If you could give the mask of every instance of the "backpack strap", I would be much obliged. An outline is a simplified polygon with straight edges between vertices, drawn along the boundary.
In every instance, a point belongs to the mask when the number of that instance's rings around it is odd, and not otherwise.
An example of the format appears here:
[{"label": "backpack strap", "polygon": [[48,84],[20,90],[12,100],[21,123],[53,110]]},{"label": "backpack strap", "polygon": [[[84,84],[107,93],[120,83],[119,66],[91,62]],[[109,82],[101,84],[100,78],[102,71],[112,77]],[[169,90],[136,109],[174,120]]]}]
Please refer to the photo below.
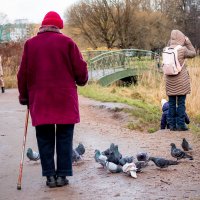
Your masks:
[{"label": "backpack strap", "polygon": [[[174,48],[177,52],[178,52],[179,49],[183,47],[184,46],[178,45]],[[180,64],[181,68],[185,65],[185,58],[184,61],[182,65],[181,66]],[[177,55],[177,61],[178,59],[178,54]]]}]

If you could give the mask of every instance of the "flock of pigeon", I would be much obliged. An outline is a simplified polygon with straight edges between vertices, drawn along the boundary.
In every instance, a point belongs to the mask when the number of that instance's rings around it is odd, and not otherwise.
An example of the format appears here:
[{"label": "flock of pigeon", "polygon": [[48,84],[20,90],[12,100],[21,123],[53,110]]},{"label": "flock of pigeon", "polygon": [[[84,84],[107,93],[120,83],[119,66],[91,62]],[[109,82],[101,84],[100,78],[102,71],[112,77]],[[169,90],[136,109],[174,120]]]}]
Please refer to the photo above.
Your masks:
[{"label": "flock of pigeon", "polygon": [[[189,160],[193,160],[193,157],[187,153],[185,153],[191,150],[193,150],[192,149],[188,142],[184,137],[181,145],[183,149],[184,150],[178,149],[174,143],[170,143],[171,149],[171,156],[177,159],[176,161],[174,160],[168,160],[163,158],[155,157],[149,157],[148,153],[142,152],[137,154],[135,159],[133,156],[127,156],[123,157],[121,153],[119,151],[118,146],[113,143],[111,144],[109,148],[102,152],[96,149],[94,157],[95,161],[105,168],[108,171],[112,173],[118,173],[123,172],[128,175],[134,178],[137,178],[137,173],[142,171],[142,169],[148,166],[148,162],[151,161],[158,167],[161,168],[166,168],[171,165],[176,165],[178,164],[178,160],[188,158]],[[77,163],[78,161],[82,160],[82,157],[85,152],[85,148],[83,144],[79,142],[79,144],[74,150],[73,148],[72,159],[73,163]],[[34,151],[30,148],[28,148],[26,156],[32,161],[36,161],[40,159],[40,154]]]},{"label": "flock of pigeon", "polygon": [[122,155],[119,151],[118,147],[119,146],[112,143],[109,148],[102,152],[98,151],[100,150],[95,150],[95,154],[94,158],[96,162],[103,166],[106,170],[112,173],[118,173],[123,172],[128,175],[129,175],[134,178],[137,178],[137,172],[141,172],[143,168],[147,167],[149,161],[152,161],[157,167],[162,168],[166,168],[171,165],[176,165],[178,164],[178,160],[188,158],[189,160],[193,160],[193,157],[187,153],[185,152],[192,150],[192,149],[188,142],[184,137],[181,145],[183,149],[184,150],[178,149],[174,143],[170,143],[171,149],[171,156],[177,159],[176,161],[174,160],[168,160],[163,158],[155,157],[149,157],[147,153],[138,153],[136,156],[136,160],[133,156],[129,157],[128,156],[124,157]]}]

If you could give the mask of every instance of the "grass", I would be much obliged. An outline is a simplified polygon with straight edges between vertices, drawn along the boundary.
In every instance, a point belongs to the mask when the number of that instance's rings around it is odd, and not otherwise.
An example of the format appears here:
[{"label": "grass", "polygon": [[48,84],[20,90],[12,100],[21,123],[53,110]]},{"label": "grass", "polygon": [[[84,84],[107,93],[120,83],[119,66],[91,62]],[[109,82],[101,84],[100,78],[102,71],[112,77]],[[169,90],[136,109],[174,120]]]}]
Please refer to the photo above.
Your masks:
[{"label": "grass", "polygon": [[16,76],[9,75],[11,76],[6,76],[4,77],[5,87],[8,88],[17,88],[17,80]]},{"label": "grass", "polygon": [[128,112],[130,114],[135,117],[136,121],[128,123],[127,127],[131,129],[135,129],[143,131],[146,130],[150,132],[152,132],[152,130],[156,130],[155,131],[159,129],[160,111],[159,107],[146,102],[145,101],[143,97],[137,92],[133,91],[135,90],[130,90],[130,88],[120,87],[113,86],[104,88],[96,84],[91,84],[84,87],[80,87],[79,89],[79,93],[84,96],[87,97],[100,101],[105,102],[114,102],[123,103],[128,105],[132,107],[134,109],[124,109],[124,112]]}]

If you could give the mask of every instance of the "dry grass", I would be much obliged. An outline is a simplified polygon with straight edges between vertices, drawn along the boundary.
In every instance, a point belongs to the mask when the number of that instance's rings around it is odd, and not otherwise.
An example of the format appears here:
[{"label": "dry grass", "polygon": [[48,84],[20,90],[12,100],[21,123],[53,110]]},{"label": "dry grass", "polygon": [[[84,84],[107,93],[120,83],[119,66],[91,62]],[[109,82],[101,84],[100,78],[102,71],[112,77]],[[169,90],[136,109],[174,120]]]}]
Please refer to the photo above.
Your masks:
[{"label": "dry grass", "polygon": [[[165,91],[165,84],[164,75],[160,74],[156,72],[149,71],[149,72],[144,73],[139,82],[138,86],[132,86],[131,88],[127,88],[127,90],[134,90],[135,92],[140,94],[142,98],[146,99],[147,102],[159,105],[162,98],[167,98]],[[200,57],[197,57],[187,62],[189,74],[190,74],[191,82],[191,88],[192,90],[190,95],[187,95],[187,103],[186,101],[187,112],[192,116],[198,116],[200,113],[200,105],[199,101],[200,97],[200,86],[199,82],[200,78]]]}]

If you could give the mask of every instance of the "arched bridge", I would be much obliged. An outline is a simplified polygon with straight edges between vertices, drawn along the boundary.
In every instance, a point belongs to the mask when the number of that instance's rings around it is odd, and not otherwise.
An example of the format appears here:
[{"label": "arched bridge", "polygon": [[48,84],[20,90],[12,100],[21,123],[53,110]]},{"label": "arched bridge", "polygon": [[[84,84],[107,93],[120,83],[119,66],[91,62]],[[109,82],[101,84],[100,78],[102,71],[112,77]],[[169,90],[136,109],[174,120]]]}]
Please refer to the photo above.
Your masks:
[{"label": "arched bridge", "polygon": [[106,86],[118,80],[120,80],[127,77],[136,76],[140,75],[143,71],[151,68],[155,68],[155,65],[157,65],[157,59],[158,57],[154,52],[145,50],[135,49],[122,49],[124,50],[104,51],[88,51],[82,52],[84,57],[86,60],[88,64],[89,76],[89,80],[98,82],[101,86]]}]

